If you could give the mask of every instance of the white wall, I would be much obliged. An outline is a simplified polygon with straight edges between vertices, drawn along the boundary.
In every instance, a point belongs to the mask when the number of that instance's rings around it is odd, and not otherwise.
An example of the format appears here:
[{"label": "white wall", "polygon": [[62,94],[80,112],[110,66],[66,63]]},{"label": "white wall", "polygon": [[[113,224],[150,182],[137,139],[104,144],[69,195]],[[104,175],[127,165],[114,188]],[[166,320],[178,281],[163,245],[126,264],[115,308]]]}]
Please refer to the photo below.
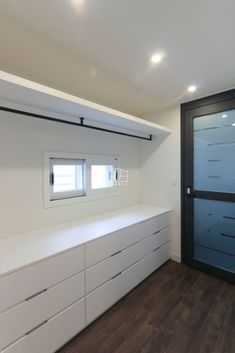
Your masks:
[{"label": "white wall", "polygon": [[181,211],[180,194],[180,106],[169,108],[163,111],[160,111],[145,117],[147,119],[160,124],[169,128],[172,130],[172,134],[166,138],[156,139],[150,144],[143,143],[144,147],[141,153],[141,171],[140,178],[141,202],[153,205],[165,207],[173,209],[173,223],[174,221],[173,234],[172,258],[178,261],[180,260],[181,252],[181,238],[180,215]]},{"label": "white wall", "polygon": [[[0,177],[1,213],[0,238],[13,235],[91,215],[128,206],[140,202],[156,206],[172,208],[174,225],[173,230],[173,259],[179,260],[180,256],[180,120],[179,106],[147,117],[149,119],[172,129],[172,134],[167,137],[156,138],[150,143],[90,130],[76,128],[35,119],[4,112],[0,112]],[[120,196],[45,209],[43,203],[43,172],[44,150],[64,152],[112,154],[120,154],[120,167],[129,171],[129,184],[121,188]]]},{"label": "white wall", "polygon": [[[15,115],[10,113],[0,112],[0,195],[1,199],[0,206],[1,219],[0,226],[0,237],[7,236],[71,220],[81,217],[127,206],[139,202],[139,141],[134,139],[82,129]],[[43,208],[43,154],[45,150],[66,152],[85,153],[120,154],[120,167],[129,171],[129,184],[121,188],[121,193],[120,197],[109,198],[47,209]]]}]

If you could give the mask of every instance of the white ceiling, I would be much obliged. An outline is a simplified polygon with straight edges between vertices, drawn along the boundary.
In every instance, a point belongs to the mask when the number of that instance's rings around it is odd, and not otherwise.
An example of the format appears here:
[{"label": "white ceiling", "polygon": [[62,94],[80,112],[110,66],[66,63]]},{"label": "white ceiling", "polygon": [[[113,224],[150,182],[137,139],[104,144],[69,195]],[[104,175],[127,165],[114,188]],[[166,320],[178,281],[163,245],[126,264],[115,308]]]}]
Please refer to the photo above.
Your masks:
[{"label": "white ceiling", "polygon": [[[97,78],[99,85],[90,85],[91,96],[78,89],[83,98],[92,98],[102,104],[107,104],[114,108],[121,109],[129,113],[140,115],[171,105],[235,87],[235,42],[234,38],[235,28],[235,0],[92,0],[1,0],[0,5],[0,17],[8,16],[16,22],[56,44],[62,52],[70,53],[77,61],[78,66],[87,62],[90,67],[89,75]],[[159,51],[166,54],[163,62],[153,67],[149,61],[152,54]],[[196,93],[190,94],[186,92],[187,86],[194,83],[199,87]],[[107,76],[112,84],[112,90],[107,83]],[[64,67],[65,72],[70,70],[70,67]],[[11,71],[20,71],[19,67]]]}]

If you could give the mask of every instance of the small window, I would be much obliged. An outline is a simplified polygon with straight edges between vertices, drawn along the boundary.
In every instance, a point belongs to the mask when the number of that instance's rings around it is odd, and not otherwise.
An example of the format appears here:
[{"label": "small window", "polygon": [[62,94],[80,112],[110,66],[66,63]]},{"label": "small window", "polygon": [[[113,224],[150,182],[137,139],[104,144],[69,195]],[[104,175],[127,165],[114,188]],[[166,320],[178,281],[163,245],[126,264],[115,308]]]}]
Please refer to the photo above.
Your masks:
[{"label": "small window", "polygon": [[85,196],[85,160],[81,159],[77,159],[61,158],[63,159],[55,158],[50,158],[50,201],[83,196]]},{"label": "small window", "polygon": [[91,165],[91,189],[96,190],[94,189],[99,189],[112,188],[114,185],[114,169],[113,165]]},{"label": "small window", "polygon": [[63,152],[49,151],[44,151],[44,208],[69,205],[84,202],[96,200],[109,197],[115,197],[120,195],[119,183],[117,181],[117,173],[119,162],[118,156],[112,155],[107,155]]}]

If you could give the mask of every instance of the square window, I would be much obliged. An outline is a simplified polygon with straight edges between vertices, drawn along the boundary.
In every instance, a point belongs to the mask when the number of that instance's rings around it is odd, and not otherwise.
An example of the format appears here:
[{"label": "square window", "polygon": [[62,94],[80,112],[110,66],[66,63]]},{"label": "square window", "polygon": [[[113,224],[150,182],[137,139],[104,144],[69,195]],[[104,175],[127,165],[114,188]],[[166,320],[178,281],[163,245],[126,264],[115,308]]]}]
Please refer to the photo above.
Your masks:
[{"label": "square window", "polygon": [[114,185],[114,169],[113,165],[91,165],[91,189],[99,189],[112,188]]},{"label": "square window", "polygon": [[50,195],[50,201],[69,198],[76,197],[85,196],[85,160],[80,159],[58,158],[50,158],[50,186],[51,190]]}]

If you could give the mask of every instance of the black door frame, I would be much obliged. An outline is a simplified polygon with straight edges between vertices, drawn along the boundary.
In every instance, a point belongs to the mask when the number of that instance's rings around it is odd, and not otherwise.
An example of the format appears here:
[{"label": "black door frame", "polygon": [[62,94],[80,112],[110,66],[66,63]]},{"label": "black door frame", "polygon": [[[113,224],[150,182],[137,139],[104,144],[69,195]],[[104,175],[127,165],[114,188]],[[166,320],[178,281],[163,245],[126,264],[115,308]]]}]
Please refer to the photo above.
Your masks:
[{"label": "black door frame", "polygon": [[[181,212],[181,238],[182,262],[188,265],[231,282],[235,283],[235,274],[195,260],[193,258],[193,236],[189,237],[187,234],[193,234],[193,217],[187,217],[187,213],[193,215],[193,197],[197,197],[206,199],[221,200],[231,202],[235,202],[235,193],[212,192],[193,190],[193,117],[197,117],[235,109],[235,89],[234,89],[200,99],[195,100],[181,105]],[[187,195],[187,186],[191,189],[191,196]]]}]

